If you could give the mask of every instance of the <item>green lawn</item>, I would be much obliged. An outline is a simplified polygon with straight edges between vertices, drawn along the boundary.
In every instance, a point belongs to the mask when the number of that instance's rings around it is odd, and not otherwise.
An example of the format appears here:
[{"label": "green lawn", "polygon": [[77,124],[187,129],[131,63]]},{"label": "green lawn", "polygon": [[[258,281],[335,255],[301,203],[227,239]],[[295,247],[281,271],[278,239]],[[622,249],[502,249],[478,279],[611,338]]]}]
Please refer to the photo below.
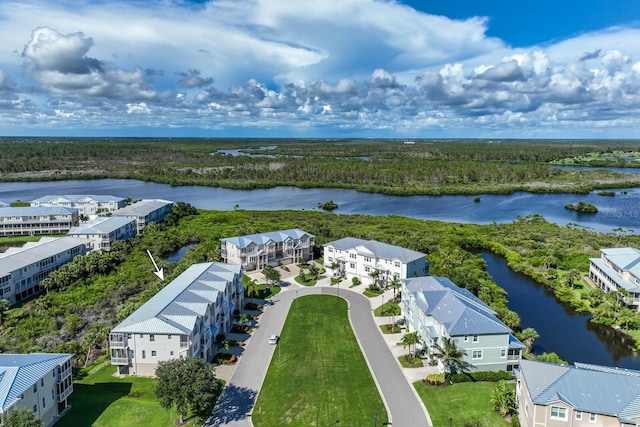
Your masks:
[{"label": "green lawn", "polygon": [[490,400],[496,383],[488,382],[471,382],[456,384],[446,387],[434,387],[426,385],[421,382],[415,382],[414,386],[425,405],[429,413],[434,427],[445,427],[449,425],[449,418],[452,418],[452,425],[461,426],[466,422],[478,420],[486,427],[496,427],[509,425],[493,408]]},{"label": "green lawn", "polygon": [[[94,426],[117,427],[140,426],[170,426],[170,415],[174,421],[176,417],[175,410],[172,415],[168,410],[161,408],[154,395],[155,380],[151,378],[132,377],[118,378],[113,376],[116,368],[107,362],[92,369],[84,378],[74,381],[74,390],[69,399],[69,404],[73,407],[56,423],[56,427],[79,427]],[[190,426],[199,426],[203,424],[194,419],[185,425]]]},{"label": "green lawn", "polygon": [[379,414],[378,425],[387,421],[386,410],[350,326],[347,315],[347,303],[342,299],[332,296],[303,296],[294,301],[282,331],[279,347],[275,352],[252,416],[255,427],[288,426],[315,426],[316,414],[319,420],[318,425],[327,426],[340,419],[338,426],[371,425],[375,413]]}]

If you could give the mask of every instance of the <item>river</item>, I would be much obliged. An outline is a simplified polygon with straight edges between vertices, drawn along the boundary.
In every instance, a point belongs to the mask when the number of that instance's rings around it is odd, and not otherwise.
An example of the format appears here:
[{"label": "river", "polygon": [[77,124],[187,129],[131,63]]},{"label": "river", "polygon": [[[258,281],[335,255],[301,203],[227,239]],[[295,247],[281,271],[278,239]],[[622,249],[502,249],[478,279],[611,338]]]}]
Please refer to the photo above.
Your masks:
[{"label": "river", "polygon": [[[277,187],[268,189],[242,190],[200,186],[178,186],[123,179],[101,179],[36,182],[16,182],[0,183],[0,201],[11,202],[18,200],[28,201],[47,195],[82,194],[113,195],[135,199],[156,198],[187,202],[198,208],[213,210],[231,210],[235,208],[251,210],[318,210],[318,204],[332,199],[340,207],[333,212],[339,214],[398,215],[414,218],[480,224],[513,222],[517,217],[532,214],[542,215],[548,221],[562,225],[573,223],[601,232],[609,232],[618,227],[635,230],[640,220],[640,188],[618,189],[614,197],[598,195],[596,191],[588,194],[538,194],[519,192],[509,195],[480,195],[480,201],[475,203],[474,196],[461,195],[451,196],[394,196],[370,193],[363,193],[346,189],[303,189],[292,187]],[[565,204],[583,201],[594,204],[600,211],[596,214],[582,214],[565,209]]]},{"label": "river", "polygon": [[570,306],[556,300],[551,290],[523,275],[510,270],[502,257],[484,252],[481,257],[487,262],[487,270],[497,284],[508,292],[508,307],[519,314],[522,328],[533,327],[540,336],[534,343],[533,352],[539,354],[545,352],[554,352],[569,363],[579,362],[621,367],[640,370],[640,355],[633,352],[629,347],[623,344],[629,339],[613,329],[591,323],[589,315],[575,312]]}]

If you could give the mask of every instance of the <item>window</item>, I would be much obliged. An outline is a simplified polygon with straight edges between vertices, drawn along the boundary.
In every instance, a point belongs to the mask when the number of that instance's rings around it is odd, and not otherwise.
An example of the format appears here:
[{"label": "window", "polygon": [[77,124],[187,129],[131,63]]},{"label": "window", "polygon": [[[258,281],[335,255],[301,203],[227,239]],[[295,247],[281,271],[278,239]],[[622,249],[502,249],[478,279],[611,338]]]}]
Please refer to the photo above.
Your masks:
[{"label": "window", "polygon": [[44,396],[42,399],[42,405],[44,409],[46,406],[46,402]]},{"label": "window", "polygon": [[597,414],[595,413],[590,413],[589,417],[589,421],[593,423],[595,423],[597,418]]},{"label": "window", "polygon": [[566,421],[567,419],[567,409],[562,407],[552,406],[551,409],[551,419],[561,420]]},{"label": "window", "polygon": [[356,259],[357,257],[357,255],[353,253],[350,253],[350,258],[352,259]]},{"label": "window", "polygon": [[479,337],[478,335],[474,335],[473,338],[473,342],[475,343],[479,342]]},{"label": "window", "polygon": [[140,334],[139,337],[139,338],[143,339],[141,338],[144,338],[144,334]]},{"label": "window", "polygon": [[333,252],[333,247],[328,247],[328,252]]},{"label": "window", "polygon": [[152,350],[151,352],[151,356],[154,357],[156,357],[157,354],[156,351]]},{"label": "window", "polygon": [[144,350],[142,350],[142,356],[141,354],[142,359],[145,359],[146,357],[146,351]]},{"label": "window", "polygon": [[483,355],[483,354],[482,350],[474,350],[472,353],[472,359],[482,359]]},{"label": "window", "polygon": [[170,356],[173,356],[174,354],[174,352],[172,351],[170,351]]},{"label": "window", "polygon": [[34,413],[37,413],[37,405],[34,405],[32,410],[33,410]]},{"label": "window", "polygon": [[355,263],[350,263],[350,267],[351,269],[355,269],[356,265],[355,267]]},{"label": "window", "polygon": [[582,420],[582,413],[583,415],[582,411],[577,410],[575,413],[575,419],[578,420]]},{"label": "window", "polygon": [[503,358],[507,357],[506,356],[506,349],[501,349],[500,357]]},{"label": "window", "polygon": [[41,378],[40,383],[41,383],[41,387],[44,387],[44,378],[45,377]]},{"label": "window", "polygon": [[172,337],[171,335],[168,335],[167,338],[168,339],[170,340]]},{"label": "window", "polygon": [[463,340],[464,342],[468,342],[469,338],[467,335],[465,335]]},{"label": "window", "polygon": [[400,263],[399,261],[395,261],[394,264],[395,267],[400,267]]},{"label": "window", "polygon": [[33,385],[33,393],[37,393],[38,389],[37,383]]},{"label": "window", "polygon": [[366,256],[364,258],[365,262],[371,262],[371,258]]},{"label": "window", "polygon": [[365,272],[370,272],[371,270],[372,269],[368,266],[365,266]]},{"label": "window", "polygon": [[153,342],[155,341],[155,336],[154,334],[150,334],[149,337],[150,341]]}]

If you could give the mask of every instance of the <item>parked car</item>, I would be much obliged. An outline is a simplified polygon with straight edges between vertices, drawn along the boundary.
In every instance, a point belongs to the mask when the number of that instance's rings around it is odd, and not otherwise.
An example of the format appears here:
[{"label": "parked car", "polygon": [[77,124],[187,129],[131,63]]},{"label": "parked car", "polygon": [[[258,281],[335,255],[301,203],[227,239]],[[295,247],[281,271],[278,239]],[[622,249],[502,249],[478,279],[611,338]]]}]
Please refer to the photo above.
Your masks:
[{"label": "parked car", "polygon": [[271,334],[269,338],[269,344],[277,344],[279,340],[279,336],[274,334]]}]

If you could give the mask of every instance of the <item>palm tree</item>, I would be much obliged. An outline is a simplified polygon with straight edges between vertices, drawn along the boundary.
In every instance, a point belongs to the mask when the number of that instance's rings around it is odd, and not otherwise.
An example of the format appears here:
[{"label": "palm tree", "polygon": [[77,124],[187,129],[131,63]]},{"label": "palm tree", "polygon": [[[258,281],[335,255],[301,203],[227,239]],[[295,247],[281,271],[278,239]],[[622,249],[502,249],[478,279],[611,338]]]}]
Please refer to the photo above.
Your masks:
[{"label": "palm tree", "polygon": [[539,338],[539,334],[537,332],[534,328],[529,327],[525,329],[519,334],[518,333],[518,338],[524,342],[525,346],[525,350],[527,354],[531,353],[533,346],[533,341],[538,338]]},{"label": "palm tree", "polygon": [[401,340],[402,345],[403,343],[403,348],[407,347],[408,345],[409,349],[409,357],[410,359],[414,357],[414,355],[411,350],[412,350],[412,345],[413,347],[416,345],[421,341],[417,331],[416,331],[409,333],[405,334]]},{"label": "palm tree", "polygon": [[516,399],[515,390],[511,390],[508,388],[505,380],[500,380],[496,385],[496,386],[491,397],[491,402],[494,406],[494,408],[502,417],[506,417],[509,414],[513,414],[517,413],[516,404]]},{"label": "palm tree", "polygon": [[369,275],[373,280],[373,285],[378,286],[378,280],[380,276],[380,271],[376,269],[373,269],[369,274]]},{"label": "palm tree", "polygon": [[256,279],[250,279],[247,283],[245,287],[247,294],[251,299],[251,302],[253,302],[253,297],[258,295],[259,289],[259,284],[254,280]]},{"label": "palm tree", "polygon": [[333,261],[335,262],[332,262],[330,268],[331,268],[333,272],[333,276],[336,277],[339,275],[335,273],[339,273],[340,263],[336,262],[338,261]]},{"label": "palm tree", "polygon": [[390,283],[389,283],[393,290],[393,298],[395,302],[396,296],[396,291],[400,285],[400,282],[397,276],[395,275],[393,275],[391,280]]},{"label": "palm tree", "polygon": [[573,290],[576,283],[581,280],[581,275],[580,271],[574,268],[569,271],[567,275],[567,281],[572,290]]},{"label": "palm tree", "polygon": [[449,380],[451,384],[451,376],[453,372],[467,373],[472,366],[472,365],[462,359],[467,355],[466,351],[457,348],[455,340],[449,337],[442,337],[442,344],[434,343],[432,355],[436,358],[440,360],[443,365],[445,373],[445,380]]}]

